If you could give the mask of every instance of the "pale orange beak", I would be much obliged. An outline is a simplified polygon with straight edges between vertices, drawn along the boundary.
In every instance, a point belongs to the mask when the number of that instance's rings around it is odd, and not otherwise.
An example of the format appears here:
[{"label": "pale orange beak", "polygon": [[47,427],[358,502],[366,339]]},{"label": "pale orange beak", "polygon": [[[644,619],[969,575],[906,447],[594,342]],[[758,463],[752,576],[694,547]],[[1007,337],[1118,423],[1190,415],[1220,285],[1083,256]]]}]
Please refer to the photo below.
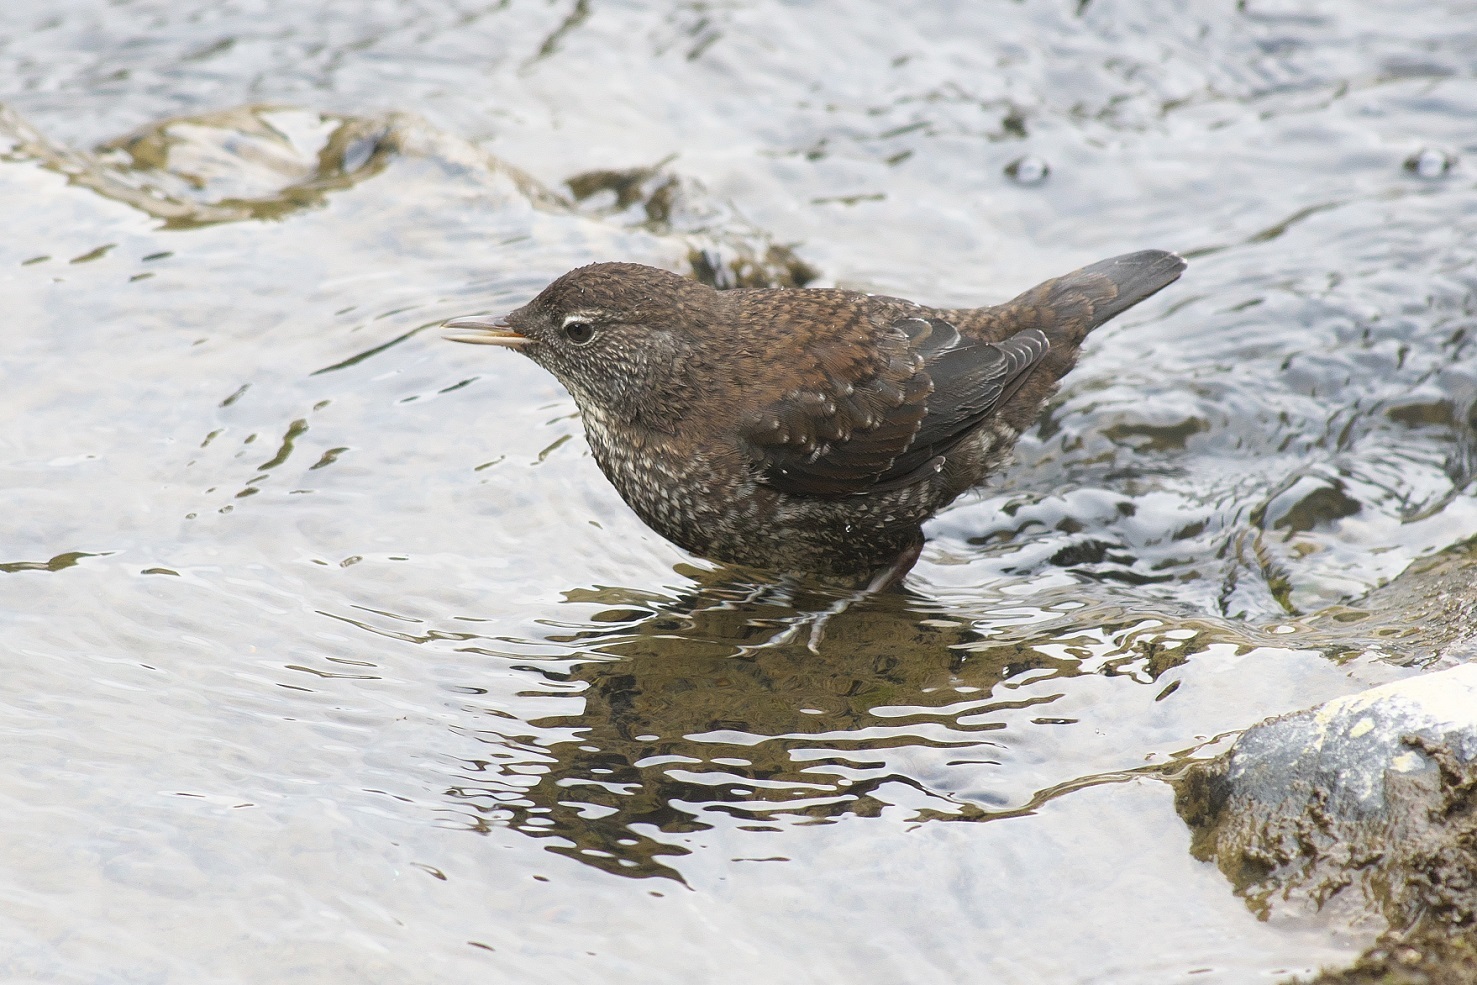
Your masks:
[{"label": "pale orange beak", "polygon": [[443,336],[446,340],[474,344],[496,345],[513,348],[520,348],[530,343],[531,339],[518,333],[506,325],[502,318],[477,316],[452,319],[442,324],[443,329],[460,330]]}]

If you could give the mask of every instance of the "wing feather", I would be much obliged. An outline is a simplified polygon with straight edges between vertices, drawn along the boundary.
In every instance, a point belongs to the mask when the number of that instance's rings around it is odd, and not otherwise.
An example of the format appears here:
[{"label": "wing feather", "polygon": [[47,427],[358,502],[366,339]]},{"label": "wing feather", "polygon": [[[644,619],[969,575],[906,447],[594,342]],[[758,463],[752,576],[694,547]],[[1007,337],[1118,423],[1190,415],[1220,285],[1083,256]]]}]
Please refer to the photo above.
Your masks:
[{"label": "wing feather", "polygon": [[761,481],[778,491],[797,496],[840,498],[899,487],[943,466],[943,456],[973,431],[1020,386],[1050,348],[1045,335],[1037,329],[1024,330],[996,344],[972,340],[941,318],[908,317],[897,320],[877,337],[871,360],[857,360],[854,351],[818,356],[825,383],[816,389],[789,392],[753,420],[745,435],[757,452]]}]

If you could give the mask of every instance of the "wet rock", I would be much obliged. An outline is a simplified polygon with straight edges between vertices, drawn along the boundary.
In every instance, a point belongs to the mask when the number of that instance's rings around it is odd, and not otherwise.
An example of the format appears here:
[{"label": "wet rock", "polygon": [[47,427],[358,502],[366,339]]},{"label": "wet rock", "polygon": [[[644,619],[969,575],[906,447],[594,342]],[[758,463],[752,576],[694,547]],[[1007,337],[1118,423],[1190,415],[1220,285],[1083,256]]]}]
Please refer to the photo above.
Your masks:
[{"label": "wet rock", "polygon": [[1307,985],[1474,985],[1477,981],[1477,936],[1451,935],[1437,928],[1422,928],[1371,948],[1347,969],[1325,971],[1306,981]]},{"label": "wet rock", "polygon": [[225,222],[283,218],[292,213],[321,205],[329,192],[345,190],[382,172],[395,157],[423,157],[439,160],[448,167],[481,172],[509,180],[519,195],[542,209],[561,209],[563,201],[526,175],[466,142],[439,131],[412,114],[390,113],[374,117],[350,117],[285,106],[244,106],[209,114],[165,120],[106,143],[93,152],[74,150],[51,141],[7,107],[0,107],[0,146],[9,159],[30,159],[78,184],[162,220],[166,228],[191,228]]},{"label": "wet rock", "polygon": [[[1365,958],[1378,962],[1378,952],[1419,963],[1464,962],[1460,944],[1477,933],[1477,664],[1469,664],[1387,685],[1263,723],[1245,732],[1225,757],[1195,767],[1178,782],[1177,808],[1194,830],[1193,851],[1198,858],[1214,860],[1254,911],[1263,916],[1319,913],[1353,930],[1384,929],[1385,934]],[[1422,981],[1472,980],[1426,976]]]},{"label": "wet rock", "polygon": [[1477,659],[1477,593],[1471,589],[1477,582],[1477,538],[1414,562],[1396,579],[1355,602],[1330,606],[1305,619],[1302,625],[1309,631],[1308,644],[1321,647],[1332,660],[1362,655],[1377,656],[1396,664],[1427,667],[1453,665]]},{"label": "wet rock", "polygon": [[660,235],[687,235],[696,239],[688,257],[694,278],[721,290],[739,287],[801,287],[819,277],[818,271],[798,257],[790,246],[773,243],[726,204],[711,197],[701,184],[666,170],[669,159],[645,168],[581,172],[565,181],[580,210]]},{"label": "wet rock", "polygon": [[1314,473],[1293,476],[1250,512],[1249,521],[1257,531],[1240,546],[1243,561],[1260,569],[1267,590],[1288,615],[1297,615],[1323,607],[1348,593],[1352,585],[1339,577],[1339,571],[1326,569],[1322,577],[1308,577],[1308,565],[1299,563],[1306,557],[1325,551],[1337,542],[1340,521],[1361,513],[1364,505],[1349,492],[1342,477]]},{"label": "wet rock", "polygon": [[1286,531],[1287,535],[1309,531],[1360,512],[1361,504],[1348,494],[1342,480],[1318,475],[1305,475],[1297,478],[1273,495],[1265,505],[1252,513],[1251,521],[1266,531]]},{"label": "wet rock", "polygon": [[1164,422],[1144,420],[1124,420],[1103,429],[1103,435],[1116,443],[1130,447],[1141,452],[1163,452],[1184,450],[1192,436],[1211,430],[1209,422],[1199,416],[1190,416],[1181,419]]},{"label": "wet rock", "polygon": [[375,116],[346,116],[287,106],[255,105],[159,122],[85,152],[52,142],[6,106],[0,106],[0,157],[35,161],[80,185],[160,219],[166,228],[183,229],[228,222],[278,219],[325,204],[328,196],[380,175],[397,160],[425,160],[486,190],[516,213],[525,206],[566,221],[566,236],[580,237],[579,223],[593,219],[610,230],[636,229],[661,244],[663,253],[686,260],[689,275],[718,287],[802,286],[820,275],[788,246],[776,243],[697,184],[665,170],[666,161],[642,170],[585,172],[566,181],[574,201],[470,142],[439,130],[413,114],[391,113]]}]

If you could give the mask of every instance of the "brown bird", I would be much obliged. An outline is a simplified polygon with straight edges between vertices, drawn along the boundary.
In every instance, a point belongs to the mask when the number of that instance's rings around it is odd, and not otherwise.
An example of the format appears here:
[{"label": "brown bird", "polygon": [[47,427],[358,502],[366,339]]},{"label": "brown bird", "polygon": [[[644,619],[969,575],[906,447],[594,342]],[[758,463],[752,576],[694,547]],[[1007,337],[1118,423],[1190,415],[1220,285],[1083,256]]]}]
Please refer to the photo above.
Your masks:
[{"label": "brown bird", "polygon": [[805,573],[829,581],[880,588],[901,580],[922,550],[921,524],[1000,465],[1075,360],[1086,333],[1178,279],[1186,261],[1171,252],[1143,251],[1106,260],[1046,282],[999,306],[938,310],[900,299],[836,289],[744,289],[721,292],[666,271],[631,263],[597,263],[566,273],[505,319],[459,318],[445,323],[451,340],[516,348],[553,374],[575,397],[596,462],[629,505],[657,532],[695,554],[721,561]]}]

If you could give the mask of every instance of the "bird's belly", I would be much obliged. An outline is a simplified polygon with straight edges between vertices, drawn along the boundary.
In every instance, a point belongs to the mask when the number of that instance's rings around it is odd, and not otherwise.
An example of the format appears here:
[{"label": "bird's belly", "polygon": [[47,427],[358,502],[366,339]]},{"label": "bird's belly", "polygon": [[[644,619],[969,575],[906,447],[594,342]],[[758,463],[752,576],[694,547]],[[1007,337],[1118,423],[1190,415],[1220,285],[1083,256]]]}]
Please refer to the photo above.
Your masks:
[{"label": "bird's belly", "polygon": [[592,428],[588,436],[597,462],[629,506],[656,532],[691,552],[717,561],[853,580],[863,578],[891,562],[918,540],[920,523],[945,502],[935,484],[922,483],[880,495],[824,499],[784,495],[731,468],[720,467],[718,457],[700,450],[681,457],[666,450],[605,440]]}]

